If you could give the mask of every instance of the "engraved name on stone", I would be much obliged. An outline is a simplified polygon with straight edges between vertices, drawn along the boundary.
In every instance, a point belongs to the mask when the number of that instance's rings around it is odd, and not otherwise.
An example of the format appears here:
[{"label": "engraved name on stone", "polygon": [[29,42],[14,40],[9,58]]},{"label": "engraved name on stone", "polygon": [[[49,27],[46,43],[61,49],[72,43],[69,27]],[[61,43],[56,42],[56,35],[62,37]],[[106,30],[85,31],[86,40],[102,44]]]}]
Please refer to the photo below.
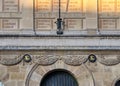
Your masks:
[{"label": "engraved name on stone", "polygon": [[48,30],[52,29],[52,19],[36,19],[36,26],[35,24],[36,28],[37,29],[44,30]]},{"label": "engraved name on stone", "polygon": [[17,19],[2,19],[2,29],[18,29],[19,27],[18,28],[19,20]]},{"label": "engraved name on stone", "polygon": [[[66,2],[69,0],[61,0],[60,5],[61,3],[61,12],[66,12],[67,7],[69,2]],[[58,12],[59,10],[59,0],[53,0],[53,12]]]},{"label": "engraved name on stone", "polygon": [[107,29],[112,29],[116,28],[116,19],[100,19],[99,22],[100,20],[99,26],[100,24],[100,28]]},{"label": "engraved name on stone", "polygon": [[68,10],[67,8],[68,12],[81,12],[82,10],[82,0],[69,0],[68,5]]},{"label": "engraved name on stone", "polygon": [[100,6],[101,12],[115,12],[115,0],[101,0],[100,2]]},{"label": "engraved name on stone", "polygon": [[51,4],[52,6],[51,1],[51,0],[36,0],[35,4],[36,6],[36,12],[51,12],[51,8],[52,10],[51,6],[52,8]]},{"label": "engraved name on stone", "polygon": [[117,0],[116,5],[117,3],[117,13],[119,13],[120,15],[120,0]]},{"label": "engraved name on stone", "polygon": [[78,30],[82,29],[82,19],[66,19],[67,29],[72,30],[77,30],[78,28]]},{"label": "engraved name on stone", "polygon": [[3,0],[3,12],[18,12],[19,10],[19,0]]},{"label": "engraved name on stone", "polygon": [[[59,0],[35,0],[35,25],[36,29],[45,30],[49,30],[54,28],[54,26],[55,26],[57,25],[53,22],[57,17],[58,19],[59,14],[58,16],[59,6]],[[80,19],[79,18],[83,16],[80,12],[82,11],[82,0],[61,0],[61,16],[62,18],[66,18],[68,19],[67,21],[68,25],[69,24],[67,28],[70,29],[81,29],[82,27],[82,20]],[[70,19],[72,20],[70,22],[69,18],[74,18],[72,19],[74,20]]]}]

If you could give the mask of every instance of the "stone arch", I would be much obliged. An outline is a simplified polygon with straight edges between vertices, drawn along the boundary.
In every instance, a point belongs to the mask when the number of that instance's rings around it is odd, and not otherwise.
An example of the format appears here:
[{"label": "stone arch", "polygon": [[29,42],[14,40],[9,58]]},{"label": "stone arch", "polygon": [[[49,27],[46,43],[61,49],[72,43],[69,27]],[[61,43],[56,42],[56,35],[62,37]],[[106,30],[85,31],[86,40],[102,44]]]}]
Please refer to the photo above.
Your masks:
[{"label": "stone arch", "polygon": [[[43,85],[44,80],[46,83],[46,77],[47,79],[49,75],[50,77],[55,74],[57,74],[57,75],[62,73],[63,74],[67,75],[67,77],[68,75],[70,79],[71,77],[73,84],[74,82],[75,86],[78,86],[78,84],[77,80],[74,75],[74,74],[67,70],[63,69],[55,69],[48,72],[48,73],[43,76],[45,77],[42,77],[42,81],[41,79],[40,86],[41,86],[42,83]],[[62,77],[64,77],[63,75]],[[66,82],[68,82],[67,80]],[[59,78],[58,77],[58,79],[59,79]],[[57,81],[56,80],[56,82],[57,82]]]},{"label": "stone arch", "polygon": [[112,86],[115,86],[116,82],[120,80],[120,76],[116,78],[113,80]]},{"label": "stone arch", "polygon": [[60,69],[69,71],[72,75],[73,74],[76,79],[78,83],[78,86],[87,86],[85,85],[90,86],[94,86],[94,83],[93,78],[90,72],[84,65],[83,63],[81,66],[73,66],[65,64],[62,60],[58,60],[57,62],[51,65],[45,66],[37,64],[35,65],[34,66],[29,73],[27,79],[26,77],[26,82],[25,86],[39,86],[42,79],[45,75],[46,74],[51,71],[53,70]]}]

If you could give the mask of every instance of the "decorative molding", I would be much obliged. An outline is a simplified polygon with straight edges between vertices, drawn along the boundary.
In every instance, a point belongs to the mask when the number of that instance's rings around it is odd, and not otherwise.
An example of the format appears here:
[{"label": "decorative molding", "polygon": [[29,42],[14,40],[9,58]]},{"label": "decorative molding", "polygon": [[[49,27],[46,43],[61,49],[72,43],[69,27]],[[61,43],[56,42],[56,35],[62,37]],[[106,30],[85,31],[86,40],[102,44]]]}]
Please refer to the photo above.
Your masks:
[{"label": "decorative molding", "polygon": [[120,63],[120,56],[114,55],[100,55],[102,56],[98,56],[98,60],[100,63],[105,65],[108,66],[116,65]]},{"label": "decorative molding", "polygon": [[33,62],[34,62],[41,65],[50,65],[54,63],[59,59],[52,55],[35,55],[37,56],[33,56]]},{"label": "decorative molding", "polygon": [[[15,65],[21,62],[23,57],[20,55],[14,55],[13,54],[14,58],[8,58],[10,56],[8,55],[0,55],[0,64],[10,66],[11,65]],[[7,59],[6,57],[7,56]]]},{"label": "decorative molding", "polygon": [[112,85],[113,86],[115,86],[116,83],[119,79],[120,81],[120,75],[118,76],[113,80]]},{"label": "decorative molding", "polygon": [[[66,64],[74,66],[78,66],[84,63],[88,60],[88,55],[48,55],[44,54],[46,55],[31,55],[32,61],[34,63],[41,65],[51,65],[55,63],[56,61],[61,60]],[[116,65],[120,63],[120,55],[96,55],[97,58],[99,63],[103,64],[104,65],[109,66]],[[0,64],[9,66],[11,65],[15,65],[19,63],[23,60],[23,55],[11,55],[13,56],[9,55],[0,55]]]},{"label": "decorative molding", "polygon": [[66,55],[68,56],[64,56],[63,60],[66,64],[76,66],[78,66],[86,62],[87,60],[87,56],[83,55]]}]

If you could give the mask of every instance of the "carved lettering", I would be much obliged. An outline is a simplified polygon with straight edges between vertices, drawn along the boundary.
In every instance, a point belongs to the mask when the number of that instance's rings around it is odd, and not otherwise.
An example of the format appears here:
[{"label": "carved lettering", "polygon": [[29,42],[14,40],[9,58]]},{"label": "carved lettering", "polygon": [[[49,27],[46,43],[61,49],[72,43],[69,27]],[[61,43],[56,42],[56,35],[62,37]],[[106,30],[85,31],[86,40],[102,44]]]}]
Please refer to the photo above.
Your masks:
[{"label": "carved lettering", "polygon": [[19,10],[19,0],[3,0],[3,12],[18,12]]},{"label": "carved lettering", "polygon": [[[37,29],[41,29],[45,30],[46,28],[46,30],[51,29],[55,26],[55,23],[53,23],[53,19],[54,20],[59,17],[58,13],[59,9],[59,0],[35,0],[35,19],[36,17],[35,22],[36,20],[35,25]],[[68,27],[66,28],[73,29],[81,29],[82,27],[82,23],[81,19],[78,18],[83,17],[82,12],[81,14],[82,10],[82,1],[84,0],[61,0],[61,16],[62,18],[66,18],[69,20],[66,20],[68,25],[67,25]],[[72,18],[73,19],[70,23],[69,17],[70,18]],[[75,19],[76,17],[76,20],[74,20]]]},{"label": "carved lettering", "polygon": [[51,7],[52,3],[51,5],[51,0],[36,0],[35,4],[36,2],[36,12],[51,12]]},{"label": "carved lettering", "polygon": [[52,27],[52,20],[50,19],[36,19],[36,25],[35,25],[37,29],[50,30]]},{"label": "carved lettering", "polygon": [[2,19],[2,29],[15,29],[20,28],[18,26],[19,20],[17,19]]},{"label": "carved lettering", "polygon": [[[67,8],[69,2],[66,1],[68,0],[61,0],[61,12],[66,12]],[[59,6],[58,1],[60,0],[53,0],[53,12],[58,12],[59,11],[59,7],[57,6]]]},{"label": "carved lettering", "polygon": [[120,0],[117,0],[117,4],[116,2],[117,6],[117,13],[120,13]]},{"label": "carved lettering", "polygon": [[67,29],[71,30],[75,30],[78,29],[78,30],[82,29],[82,19],[66,19]]},{"label": "carved lettering", "polygon": [[100,0],[100,4],[99,8],[100,6],[100,11],[103,12],[115,12],[115,0]]},{"label": "carved lettering", "polygon": [[68,12],[81,12],[82,10],[82,0],[70,0],[69,3],[67,11],[68,9]]},{"label": "carved lettering", "polygon": [[116,19],[100,19],[99,22],[100,27],[99,25],[100,28],[108,29],[112,29],[116,28],[116,24],[117,26],[116,22],[117,24]]}]

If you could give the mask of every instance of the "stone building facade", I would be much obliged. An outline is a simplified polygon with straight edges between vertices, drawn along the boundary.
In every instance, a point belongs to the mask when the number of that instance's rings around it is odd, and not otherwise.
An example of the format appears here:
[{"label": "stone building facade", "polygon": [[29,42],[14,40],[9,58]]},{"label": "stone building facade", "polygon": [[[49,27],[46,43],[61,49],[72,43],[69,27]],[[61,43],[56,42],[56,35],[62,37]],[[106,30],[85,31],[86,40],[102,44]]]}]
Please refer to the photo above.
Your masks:
[{"label": "stone building facade", "polygon": [[0,86],[42,86],[42,81],[47,75],[53,71],[65,71],[70,74],[74,77],[76,81],[78,86],[120,86],[120,14],[119,16],[120,8],[120,0],[61,0],[61,17],[64,22],[62,26],[63,33],[62,35],[56,34],[57,28],[55,22],[58,17],[58,0],[0,0]]}]

